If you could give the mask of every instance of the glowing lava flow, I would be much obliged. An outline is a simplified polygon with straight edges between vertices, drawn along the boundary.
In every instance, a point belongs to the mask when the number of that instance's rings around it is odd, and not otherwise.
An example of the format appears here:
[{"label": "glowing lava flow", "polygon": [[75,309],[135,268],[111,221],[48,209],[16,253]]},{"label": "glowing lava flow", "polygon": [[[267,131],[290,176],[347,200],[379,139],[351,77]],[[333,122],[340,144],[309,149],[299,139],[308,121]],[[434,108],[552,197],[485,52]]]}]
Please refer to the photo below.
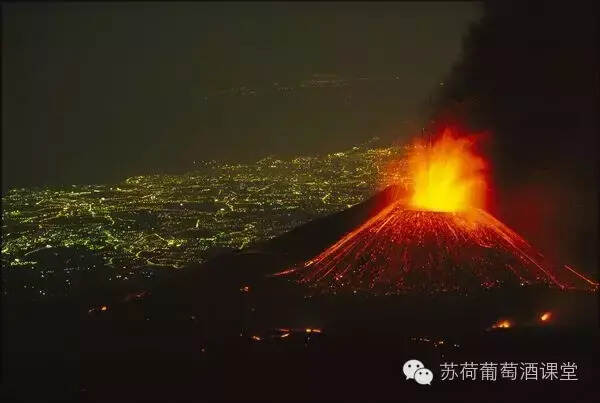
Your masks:
[{"label": "glowing lava flow", "polygon": [[417,143],[413,152],[409,156],[409,167],[414,185],[414,189],[410,204],[416,209],[447,212],[460,211],[473,207],[484,207],[486,188],[485,161],[473,151],[474,139],[467,137],[455,137],[451,129],[446,129],[432,147],[426,147],[421,144]]},{"label": "glowing lava flow", "polygon": [[453,291],[464,291],[476,288],[490,288],[505,285],[521,286],[539,284],[562,288],[595,288],[597,283],[587,283],[572,269],[557,268],[547,263],[541,254],[516,233],[479,207],[482,203],[485,189],[484,162],[469,150],[469,143],[452,137],[447,131],[430,150],[423,150],[411,156],[415,187],[412,197],[407,200],[396,200],[373,217],[312,259],[299,266],[276,274],[328,292],[365,291],[381,294],[413,292],[426,293]]},{"label": "glowing lava flow", "polygon": [[388,207],[317,256],[300,267],[279,274],[296,275],[299,282],[331,290],[372,291],[383,293],[464,291],[476,288],[490,288],[503,285],[518,285],[544,284],[560,288],[575,288],[584,285],[567,270],[556,270],[547,264],[542,256],[516,233],[484,211],[479,209],[451,213],[414,210],[399,200]]}]

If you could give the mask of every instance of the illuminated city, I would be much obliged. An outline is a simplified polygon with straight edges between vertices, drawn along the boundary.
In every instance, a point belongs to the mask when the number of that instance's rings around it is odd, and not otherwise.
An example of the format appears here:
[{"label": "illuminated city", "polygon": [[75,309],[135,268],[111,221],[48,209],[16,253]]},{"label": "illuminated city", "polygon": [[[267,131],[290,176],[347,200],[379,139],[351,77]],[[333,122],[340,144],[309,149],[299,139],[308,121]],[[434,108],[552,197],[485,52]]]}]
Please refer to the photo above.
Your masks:
[{"label": "illuminated city", "polygon": [[[13,189],[4,197],[2,253],[3,269],[14,279],[26,273],[30,281],[5,284],[4,293],[10,293],[16,283],[33,296],[45,296],[69,291],[71,285],[67,275],[63,289],[48,290],[45,286],[57,271],[92,270],[100,264],[115,269],[109,272],[114,282],[149,276],[147,269],[178,269],[187,265],[201,263],[208,257],[223,250],[239,249],[281,234],[312,219],[345,209],[362,201],[387,184],[404,180],[402,168],[396,163],[393,170],[385,169],[403,153],[401,146],[372,147],[374,141],[340,152],[314,157],[301,157],[285,160],[267,157],[253,164],[227,164],[214,161],[202,163],[196,171],[180,175],[153,175],[132,177],[114,185],[75,185],[58,189]],[[82,253],[87,257],[62,269],[48,262],[48,256],[59,249],[61,254]]]},{"label": "illuminated city", "polygon": [[528,0],[487,0],[472,2],[2,2],[2,164],[0,268],[0,402],[183,402],[444,401],[597,401],[599,373],[598,172],[597,13],[591,2],[539,2]]}]

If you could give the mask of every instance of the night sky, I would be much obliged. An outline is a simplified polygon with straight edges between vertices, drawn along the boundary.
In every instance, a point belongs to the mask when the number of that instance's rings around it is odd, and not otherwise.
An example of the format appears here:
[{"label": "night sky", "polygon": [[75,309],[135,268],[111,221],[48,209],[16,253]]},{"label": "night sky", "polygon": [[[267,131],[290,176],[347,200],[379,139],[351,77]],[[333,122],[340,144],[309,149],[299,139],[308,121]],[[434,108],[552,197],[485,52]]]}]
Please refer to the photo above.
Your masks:
[{"label": "night sky", "polygon": [[[287,156],[345,149],[375,136],[388,140],[410,136],[419,126],[428,97],[459,58],[462,38],[471,22],[479,19],[482,11],[480,3],[338,3],[308,3],[251,4],[245,3],[208,4],[204,3],[11,4],[2,6],[2,86],[3,190],[13,187],[120,181],[130,175],[161,172],[178,172],[191,168],[194,160],[223,160],[252,161],[270,154]],[[341,88],[299,88],[302,82],[315,76],[349,80],[349,85]],[[226,93],[221,91],[244,86],[255,93]],[[295,88],[290,94],[274,90],[274,83]]]}]

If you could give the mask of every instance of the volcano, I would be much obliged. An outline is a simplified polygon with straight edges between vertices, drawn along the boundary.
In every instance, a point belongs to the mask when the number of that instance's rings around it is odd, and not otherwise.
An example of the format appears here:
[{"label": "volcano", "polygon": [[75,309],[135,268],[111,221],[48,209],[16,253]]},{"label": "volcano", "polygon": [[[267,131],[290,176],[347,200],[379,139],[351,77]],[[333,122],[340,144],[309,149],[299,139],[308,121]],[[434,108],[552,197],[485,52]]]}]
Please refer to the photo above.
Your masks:
[{"label": "volcano", "polygon": [[395,198],[382,209],[312,259],[277,274],[324,291],[354,293],[368,291],[377,294],[459,292],[503,286],[518,286],[542,285],[562,289],[595,289],[599,285],[568,266],[557,266],[549,261],[523,238],[483,209],[487,192],[487,162],[474,149],[474,136],[458,136],[447,128],[431,146],[417,142],[408,156],[409,176],[413,182],[411,196]]},{"label": "volcano", "polygon": [[593,289],[598,285],[568,266],[557,267],[546,261],[545,257],[519,235],[484,210],[474,208],[458,212],[441,212],[414,209],[404,201],[395,201],[318,255],[303,264],[281,272],[276,275],[295,279],[300,283],[331,292],[371,292],[379,294],[454,292],[466,292],[478,288],[490,288],[502,286],[526,286],[539,284],[562,289]]}]

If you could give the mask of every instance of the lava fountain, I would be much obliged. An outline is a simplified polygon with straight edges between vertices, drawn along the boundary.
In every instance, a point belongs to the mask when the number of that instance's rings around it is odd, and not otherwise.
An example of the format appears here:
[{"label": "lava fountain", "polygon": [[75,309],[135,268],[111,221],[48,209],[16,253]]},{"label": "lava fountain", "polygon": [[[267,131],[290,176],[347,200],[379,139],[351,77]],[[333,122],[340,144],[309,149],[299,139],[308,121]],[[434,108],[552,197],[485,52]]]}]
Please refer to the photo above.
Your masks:
[{"label": "lava fountain", "polygon": [[476,154],[473,149],[474,137],[455,137],[450,129],[446,129],[432,147],[427,147],[418,141],[408,158],[410,175],[414,183],[413,192],[410,202],[413,209],[446,212],[463,211],[470,208],[484,206],[487,187],[487,165],[482,157]]},{"label": "lava fountain", "polygon": [[474,151],[474,137],[459,137],[447,128],[430,147],[418,142],[408,157],[408,164],[413,185],[410,196],[393,201],[374,216],[313,258],[300,265],[275,274],[327,292],[369,292],[379,294],[457,292],[511,285],[520,286],[539,284],[562,289],[596,289],[598,284],[568,266],[557,267],[549,262],[519,235],[484,210],[487,191],[487,162]]}]

